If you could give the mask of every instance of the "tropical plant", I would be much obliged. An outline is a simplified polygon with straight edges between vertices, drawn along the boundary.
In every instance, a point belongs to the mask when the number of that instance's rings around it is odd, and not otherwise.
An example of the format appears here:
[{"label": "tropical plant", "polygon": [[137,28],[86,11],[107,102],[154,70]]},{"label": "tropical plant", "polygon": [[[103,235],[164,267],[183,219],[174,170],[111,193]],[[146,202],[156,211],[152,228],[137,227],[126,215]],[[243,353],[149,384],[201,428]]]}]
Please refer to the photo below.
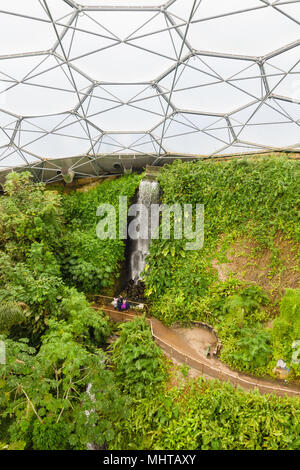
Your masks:
[{"label": "tropical plant", "polygon": [[[0,366],[0,407],[2,417],[15,417],[9,429],[11,442],[26,440],[26,448],[43,449],[66,449],[75,448],[84,449],[89,441],[102,445],[114,438],[114,422],[126,414],[125,402],[115,385],[112,373],[105,368],[105,357],[101,351],[90,353],[81,345],[73,340],[71,329],[67,324],[58,323],[57,325],[52,324],[49,332],[45,337],[40,351],[36,353],[35,349],[28,346],[26,339],[16,342],[6,339],[7,363]],[[91,383],[89,393],[86,389]]]},{"label": "tropical plant", "polygon": [[63,207],[67,230],[59,245],[59,257],[64,279],[69,284],[87,293],[98,293],[104,289],[113,290],[119,276],[121,265],[125,258],[125,240],[115,239],[102,240],[97,237],[96,228],[99,221],[97,214],[97,208],[101,203],[110,204],[114,207],[117,220],[119,212],[119,196],[127,197],[127,203],[130,204],[142,176],[134,174],[110,181],[105,181],[98,186],[86,192],[73,192],[63,197]]},{"label": "tropical plant", "polygon": [[62,213],[60,205],[60,196],[55,192],[47,190],[45,185],[41,183],[33,183],[31,180],[32,176],[29,172],[17,173],[13,172],[8,175],[4,184],[5,196],[0,198],[0,249],[3,249],[7,244],[11,254],[18,260],[23,260],[32,242],[41,242],[50,247],[54,247],[61,234]]},{"label": "tropical plant", "polygon": [[287,362],[293,373],[296,377],[300,378],[300,369],[299,364],[292,362],[293,347],[293,343],[300,340],[300,288],[296,289],[287,289],[281,301],[280,308],[280,315],[274,321],[272,332],[272,337],[274,352],[275,360],[282,359]]},{"label": "tropical plant", "polygon": [[153,341],[150,328],[144,317],[140,317],[131,322],[120,325],[121,334],[118,340],[114,343],[113,348],[112,361],[114,368],[114,372],[122,390],[132,396],[139,397],[144,397],[158,392],[164,385],[166,374],[166,369],[161,350]]},{"label": "tropical plant", "polygon": [[234,344],[234,349],[230,352],[226,354],[234,367],[247,371],[262,367],[268,364],[272,357],[271,338],[270,333],[258,325],[258,326],[250,328],[248,327],[241,328],[240,334],[237,338]]},{"label": "tropical plant", "polygon": [[[257,285],[249,285],[235,278],[235,273],[228,273],[225,280],[219,281],[217,270],[212,268],[216,259],[223,263],[228,262],[227,255],[229,249],[236,240],[247,239],[255,245],[257,250],[268,249],[270,254],[268,280],[279,274],[280,262],[280,251],[274,242],[279,236],[283,239],[288,239],[294,246],[299,240],[299,193],[298,189],[299,163],[283,157],[270,157],[244,158],[239,160],[224,162],[205,161],[184,163],[177,161],[161,169],[159,179],[162,192],[162,203],[170,205],[177,204],[192,204],[193,208],[200,203],[204,205],[204,247],[199,251],[184,251],[185,240],[152,240],[145,273],[146,291],[152,314],[167,324],[178,322],[184,324],[192,320],[206,321],[217,329],[224,348],[222,357],[232,365],[232,356],[225,354],[226,350],[233,352],[241,328],[255,328],[259,322],[262,326],[278,308],[273,299],[269,300],[267,294]],[[279,335],[283,357],[290,357],[292,351],[290,338]],[[257,367],[249,365],[251,371],[259,375],[270,373],[274,365],[274,361],[268,365]],[[287,331],[288,319],[282,319],[282,330]],[[272,340],[270,347],[279,351],[281,347],[275,347]],[[294,272],[298,268],[292,266],[287,268]],[[242,273],[238,273],[241,280]]]},{"label": "tropical plant", "polygon": [[188,381],[185,387],[173,388],[151,397],[134,401],[130,408],[130,413],[128,417],[119,421],[116,426],[115,438],[109,445],[110,449],[131,450],[129,449],[174,450],[283,450],[300,449],[300,404],[298,398],[280,398],[275,396],[261,395],[256,391],[247,393],[228,384],[200,378],[196,381]]}]

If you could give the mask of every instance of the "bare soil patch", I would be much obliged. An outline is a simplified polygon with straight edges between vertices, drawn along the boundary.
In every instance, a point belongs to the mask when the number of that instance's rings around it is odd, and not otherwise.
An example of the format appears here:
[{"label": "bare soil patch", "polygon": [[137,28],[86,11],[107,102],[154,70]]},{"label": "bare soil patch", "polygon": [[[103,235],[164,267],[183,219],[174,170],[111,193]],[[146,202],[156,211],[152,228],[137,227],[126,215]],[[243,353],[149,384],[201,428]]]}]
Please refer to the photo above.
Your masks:
[{"label": "bare soil patch", "polygon": [[299,263],[297,255],[297,251],[299,247],[296,243],[289,240],[285,240],[282,236],[278,235],[275,240],[275,247],[278,252],[279,264],[272,268],[272,252],[268,249],[259,249],[259,244],[255,241],[245,237],[234,242],[225,254],[229,262],[221,263],[216,259],[213,260],[212,267],[217,270],[219,279],[224,282],[231,274],[240,280],[255,284],[260,286],[270,294],[273,300],[280,298],[283,294],[285,288],[297,288],[300,282]]},{"label": "bare soil patch", "polygon": [[214,335],[205,329],[197,327],[189,328],[183,328],[175,327],[171,329],[179,335],[188,345],[202,357],[206,357],[206,352],[208,347],[210,347],[212,351],[216,345],[217,341]]}]

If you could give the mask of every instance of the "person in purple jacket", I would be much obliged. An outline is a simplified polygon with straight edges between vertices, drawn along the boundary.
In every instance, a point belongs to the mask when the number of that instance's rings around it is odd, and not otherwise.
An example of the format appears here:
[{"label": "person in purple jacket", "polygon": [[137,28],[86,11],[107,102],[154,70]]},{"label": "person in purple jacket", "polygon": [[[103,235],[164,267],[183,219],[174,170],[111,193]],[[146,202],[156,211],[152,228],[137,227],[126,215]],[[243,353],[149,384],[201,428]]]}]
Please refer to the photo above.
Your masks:
[{"label": "person in purple jacket", "polygon": [[121,306],[121,310],[128,310],[130,307],[130,305],[127,299],[125,298],[124,298]]}]

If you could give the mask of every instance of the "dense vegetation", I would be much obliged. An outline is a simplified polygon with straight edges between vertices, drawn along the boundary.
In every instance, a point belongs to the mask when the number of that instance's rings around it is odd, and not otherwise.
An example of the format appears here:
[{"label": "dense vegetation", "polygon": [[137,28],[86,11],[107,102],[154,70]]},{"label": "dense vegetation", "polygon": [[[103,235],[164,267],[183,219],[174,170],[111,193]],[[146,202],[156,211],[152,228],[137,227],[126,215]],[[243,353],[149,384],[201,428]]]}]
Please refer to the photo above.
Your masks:
[{"label": "dense vegetation", "polygon": [[[299,364],[291,364],[292,342],[300,339],[297,316],[300,306],[299,291],[288,292],[282,301],[280,318],[276,320],[273,329],[267,329],[263,326],[278,313],[279,298],[274,299],[273,292],[267,292],[255,283],[249,283],[231,273],[225,280],[220,280],[213,266],[213,260],[227,262],[227,251],[235,241],[246,238],[256,244],[252,253],[247,253],[249,263],[255,264],[255,257],[263,250],[270,252],[270,263],[267,275],[270,280],[285,269],[296,270],[296,266],[283,266],[279,247],[275,244],[279,234],[284,239],[290,240],[296,249],[300,241],[299,222],[299,163],[285,158],[270,157],[217,163],[213,162],[183,163],[178,161],[162,169],[159,179],[163,195],[162,202],[168,204],[180,203],[205,204],[205,228],[204,247],[199,251],[185,251],[186,240],[155,240],[151,246],[146,273],[147,294],[152,304],[152,313],[168,325],[177,322],[187,323],[191,320],[203,320],[216,327],[223,344],[221,359],[235,368],[260,375],[271,374],[276,362],[281,357],[292,369],[291,378],[300,378]],[[299,266],[299,249],[295,265]],[[287,315],[287,304],[293,310]]]},{"label": "dense vegetation", "polygon": [[70,297],[69,290],[72,286],[87,294],[96,293],[107,287],[113,288],[119,275],[121,263],[124,259],[125,245],[123,240],[110,240],[106,242],[96,237],[96,226],[99,219],[96,215],[97,206],[102,202],[112,203],[118,210],[118,195],[128,196],[128,203],[134,194],[139,180],[139,175],[127,176],[114,182],[108,181],[87,193],[74,193],[62,196],[55,191],[47,190],[44,184],[32,182],[29,173],[10,173],[4,186],[6,195],[0,199],[0,295],[1,309],[12,314],[18,309],[21,315],[23,310],[22,334],[38,342],[48,323],[50,317],[59,313],[63,297]]},{"label": "dense vegetation", "polygon": [[116,438],[110,444],[111,449],[200,450],[259,450],[300,449],[300,418],[299,399],[280,399],[269,396],[262,396],[254,392],[247,393],[240,390],[235,390],[230,384],[222,384],[217,381],[207,381],[203,379],[188,382],[180,388],[173,388],[150,398],[134,401],[131,406],[129,416],[117,424]]},{"label": "dense vegetation", "polygon": [[[94,443],[103,448],[118,449],[300,449],[300,411],[298,399],[272,397],[236,390],[227,384],[202,380],[189,380],[185,369],[181,368],[182,381],[174,387],[174,369],[153,341],[150,329],[144,317],[119,326],[116,332],[103,313],[93,310],[88,300],[90,294],[113,291],[124,259],[125,243],[117,239],[103,242],[96,237],[96,210],[100,202],[113,204],[118,212],[118,195],[127,196],[129,204],[142,177],[131,175],[105,182],[87,192],[64,194],[33,182],[28,173],[11,173],[4,184],[5,195],[0,198],[0,338],[6,345],[6,364],[0,366],[0,449],[85,449],[88,443]],[[288,289],[278,302],[261,286],[245,282],[232,275],[221,282],[212,266],[212,259],[226,260],[227,247],[241,236],[251,237],[272,252],[270,273],[282,268],[274,240],[279,232],[296,244],[299,239],[297,164],[285,159],[265,159],[255,162],[173,164],[162,172],[160,179],[164,203],[183,202],[205,203],[205,244],[200,252],[186,251],[181,240],[158,240],[153,243],[148,261],[146,282],[152,313],[168,324],[199,319],[215,325],[223,344],[221,359],[240,370],[261,374],[270,373],[277,359],[282,358],[290,365],[295,353],[291,343],[300,338],[299,288]],[[120,338],[107,350],[107,339],[114,331]],[[299,377],[299,364],[291,364],[293,378]],[[265,328],[266,321],[275,316],[272,328]]]},{"label": "dense vegetation", "polygon": [[118,223],[119,205],[119,196],[126,196],[129,205],[142,178],[138,175],[129,175],[114,181],[105,181],[97,187],[86,192],[74,192],[63,196],[62,203],[67,231],[62,239],[60,248],[58,252],[63,275],[67,282],[88,293],[98,293],[105,288],[111,293],[120,274],[121,264],[124,260],[125,250],[125,241],[117,238],[112,240],[102,240],[96,237],[96,228],[99,218],[96,214],[97,209],[100,204],[112,204],[115,209]]},{"label": "dense vegetation", "polygon": [[[65,308],[66,320],[50,319],[48,332],[42,337],[42,345],[38,351],[28,344],[28,338],[17,341],[6,339],[6,365],[0,368],[0,380],[1,396],[0,400],[1,418],[1,426],[7,423],[10,440],[22,448],[30,448],[43,450],[56,449],[85,448],[88,442],[95,442],[101,445],[110,440],[113,432],[113,423],[125,414],[124,401],[116,387],[112,373],[105,368],[105,357],[101,349],[104,339],[109,331],[108,323],[92,310],[81,295],[77,294],[76,304],[69,309],[67,298]],[[90,394],[86,393],[87,384],[91,384]],[[85,411],[95,410],[86,417]],[[95,334],[89,333],[91,324]]]},{"label": "dense vegetation", "polygon": [[121,332],[120,338],[114,343],[112,360],[114,365],[115,375],[123,391],[133,397],[141,398],[154,396],[159,392],[163,385],[166,377],[166,369],[162,359],[163,355],[162,351],[157,345],[153,344],[151,332],[144,318],[137,318],[134,322],[126,323],[120,326]]},{"label": "dense vegetation", "polygon": [[[96,237],[96,210],[99,202],[104,201],[117,205],[119,193],[132,198],[139,180],[138,176],[124,177],[113,185],[110,181],[88,193],[63,196],[56,191],[47,190],[45,184],[33,183],[29,173],[10,173],[4,186],[5,194],[0,200],[0,336],[6,346],[6,364],[0,367],[0,416],[1,438],[11,448],[54,449],[85,448],[88,441],[102,445],[113,438],[113,423],[126,414],[125,400],[121,395],[113,375],[106,365],[107,359],[103,351],[107,337],[111,334],[111,328],[105,316],[93,310],[83,293],[99,292],[102,287],[114,287],[124,255],[125,246],[123,241],[114,240],[108,245]],[[90,383],[90,394],[86,391]]]}]

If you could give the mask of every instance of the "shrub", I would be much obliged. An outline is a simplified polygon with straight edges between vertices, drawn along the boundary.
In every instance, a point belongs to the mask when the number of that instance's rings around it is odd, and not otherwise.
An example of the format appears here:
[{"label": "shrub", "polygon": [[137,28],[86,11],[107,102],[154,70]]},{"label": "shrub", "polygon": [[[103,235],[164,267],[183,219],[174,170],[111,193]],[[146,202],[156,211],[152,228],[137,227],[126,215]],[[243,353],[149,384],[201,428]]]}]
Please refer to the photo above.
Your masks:
[{"label": "shrub", "polygon": [[101,240],[97,238],[96,229],[99,219],[96,214],[98,206],[102,203],[113,205],[117,216],[119,211],[119,196],[126,196],[129,206],[140,181],[141,175],[131,174],[112,181],[105,181],[98,186],[86,192],[73,192],[63,197],[64,216],[66,223],[66,233],[60,241],[59,257],[64,279],[69,285],[74,286],[86,293],[99,293],[102,289],[113,288],[119,276],[121,264],[125,258],[125,244],[123,240],[115,239]]},{"label": "shrub", "polygon": [[101,240],[97,238],[95,229],[88,230],[76,230],[69,233],[65,236],[62,242],[60,260],[64,278],[70,284],[87,293],[99,293],[103,288],[112,287],[115,281],[119,276],[120,264],[124,259],[125,255],[124,241],[120,240]]},{"label": "shrub", "polygon": [[48,246],[54,247],[61,234],[62,211],[60,206],[61,200],[60,196],[56,193],[52,191],[48,191],[43,183],[34,183],[31,181],[32,175],[28,172],[17,173],[13,172],[7,176],[4,184],[5,196],[0,198],[0,249],[9,244],[11,253],[19,260],[23,260],[27,252],[30,248],[31,243],[36,242],[42,242]]},{"label": "shrub", "polygon": [[120,325],[121,334],[119,339],[114,344],[112,358],[115,374],[123,391],[135,397],[145,397],[153,394],[163,387],[166,376],[166,372],[161,349],[154,343],[149,326],[144,318],[138,318],[133,321]]},{"label": "shrub", "polygon": [[285,294],[280,303],[280,316],[274,320],[272,334],[275,360],[282,359],[287,362],[296,376],[300,378],[300,370],[299,365],[291,363],[292,355],[294,351],[292,347],[293,342],[300,339],[300,288],[296,289],[286,289]]},{"label": "shrub", "polygon": [[75,288],[66,290],[65,296],[62,300],[60,310],[59,319],[63,318],[71,329],[75,340],[80,341],[87,346],[94,346],[99,347],[104,345],[107,338],[111,333],[107,317],[100,311],[95,311],[90,305],[86,299],[84,294],[78,292]]},{"label": "shrub", "polygon": [[234,344],[234,349],[227,353],[227,357],[233,366],[246,371],[250,371],[257,368],[257,369],[262,368],[268,364],[272,357],[271,338],[270,333],[263,329],[260,325],[256,327],[250,328],[245,327],[241,330],[239,335]]},{"label": "shrub", "polygon": [[33,426],[33,435],[32,433],[33,449],[36,450],[66,450],[70,448],[68,444],[68,428],[65,423],[58,423],[49,421],[45,421],[41,424],[37,419]]}]

